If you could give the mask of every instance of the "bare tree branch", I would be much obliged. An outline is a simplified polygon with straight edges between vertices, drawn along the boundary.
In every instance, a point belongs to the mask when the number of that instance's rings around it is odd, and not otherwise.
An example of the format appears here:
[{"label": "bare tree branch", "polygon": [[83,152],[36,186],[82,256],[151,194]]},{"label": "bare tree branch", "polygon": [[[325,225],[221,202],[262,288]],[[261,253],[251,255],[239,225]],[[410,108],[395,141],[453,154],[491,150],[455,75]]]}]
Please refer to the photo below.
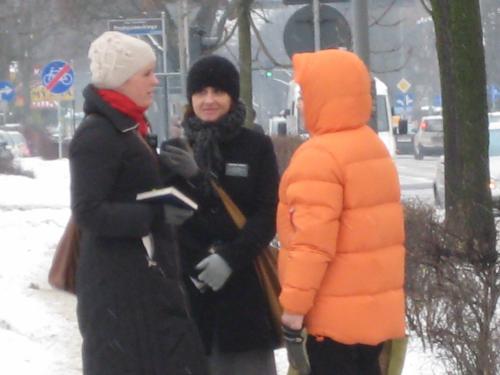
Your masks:
[{"label": "bare tree branch", "polygon": [[392,3],[389,4],[387,8],[383,11],[381,15],[372,22],[369,26],[372,26],[379,23],[392,9],[394,6],[397,0],[392,0]]},{"label": "bare tree branch", "polygon": [[413,53],[413,48],[410,48],[407,53],[406,56],[405,61],[399,66],[391,69],[385,70],[380,70],[372,69],[373,73],[378,74],[384,74],[397,72],[401,71],[404,67],[406,67]]},{"label": "bare tree branch", "polygon": [[430,5],[426,3],[426,0],[420,0],[421,3],[423,7],[429,14],[430,15],[432,15],[432,9]]},{"label": "bare tree branch", "polygon": [[271,54],[267,48],[261,36],[259,31],[255,25],[254,21],[253,20],[251,16],[250,19],[250,24],[253,31],[264,53],[275,66],[286,68],[290,67],[290,65],[279,63]]}]

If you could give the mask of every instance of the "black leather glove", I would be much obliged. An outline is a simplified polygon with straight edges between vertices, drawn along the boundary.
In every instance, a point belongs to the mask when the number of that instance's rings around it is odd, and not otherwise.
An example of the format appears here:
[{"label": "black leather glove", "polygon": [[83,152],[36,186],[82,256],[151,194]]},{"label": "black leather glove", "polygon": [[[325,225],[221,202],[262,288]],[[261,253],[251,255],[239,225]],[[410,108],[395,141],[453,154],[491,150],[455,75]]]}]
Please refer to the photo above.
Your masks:
[{"label": "black leather glove", "polygon": [[166,145],[160,153],[160,159],[165,165],[176,173],[186,178],[190,178],[194,176],[198,173],[199,169],[197,164],[191,151],[185,150],[175,146],[170,145]]},{"label": "black leather glove", "polygon": [[303,330],[299,329],[295,330],[284,325],[282,326],[284,339],[290,365],[301,375],[309,375],[311,371],[309,362],[305,346],[305,339],[302,334]]},{"label": "black leather glove", "polygon": [[177,206],[165,204],[164,207],[164,212],[165,222],[171,225],[180,225],[182,224],[193,215],[194,211],[190,209],[178,207]]}]

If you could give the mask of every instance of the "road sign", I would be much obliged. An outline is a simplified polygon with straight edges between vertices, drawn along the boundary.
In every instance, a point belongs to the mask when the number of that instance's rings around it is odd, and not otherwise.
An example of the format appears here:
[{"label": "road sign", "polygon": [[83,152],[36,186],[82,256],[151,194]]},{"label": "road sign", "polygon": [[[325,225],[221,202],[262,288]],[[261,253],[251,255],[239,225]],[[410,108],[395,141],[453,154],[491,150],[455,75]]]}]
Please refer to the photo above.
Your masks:
[{"label": "road sign", "polygon": [[396,95],[395,110],[398,113],[405,112],[409,112],[413,110],[414,94],[410,93],[406,93],[404,94],[400,94]]},{"label": "road sign", "polygon": [[401,92],[406,93],[408,92],[411,87],[411,83],[404,78],[403,78],[398,82],[397,87]]},{"label": "road sign", "polygon": [[68,91],[73,84],[74,80],[74,75],[73,70],[69,64],[64,61],[60,60],[54,60],[48,64],[42,69],[41,78],[42,85],[49,91],[55,94],[60,94]]},{"label": "road sign", "polygon": [[112,31],[117,31],[125,33],[131,35],[139,36],[144,35],[162,35],[162,18],[145,18],[143,19],[116,19],[108,21],[108,29]]},{"label": "road sign", "polygon": [[500,88],[494,84],[491,84],[487,86],[488,95],[491,101],[494,102],[499,98],[500,98]]},{"label": "road sign", "polygon": [[11,102],[15,97],[15,89],[13,85],[10,81],[0,81],[0,102],[4,101],[7,102]]},{"label": "road sign", "polygon": [[61,102],[70,101],[74,100],[74,92],[73,88],[61,94],[54,94],[50,92],[44,87],[42,85],[38,85],[31,88],[31,103],[52,102]]},{"label": "road sign", "polygon": [[433,98],[432,105],[435,107],[442,107],[442,99],[441,95],[435,95]]},{"label": "road sign", "polygon": [[[301,8],[292,15],[285,25],[284,34],[284,43],[286,51],[289,57],[296,53],[303,52],[314,52],[313,12],[311,4]],[[352,39],[351,30],[347,21],[341,13],[333,7],[326,5],[320,5],[320,49],[336,47],[343,47],[350,50],[352,47]]]}]

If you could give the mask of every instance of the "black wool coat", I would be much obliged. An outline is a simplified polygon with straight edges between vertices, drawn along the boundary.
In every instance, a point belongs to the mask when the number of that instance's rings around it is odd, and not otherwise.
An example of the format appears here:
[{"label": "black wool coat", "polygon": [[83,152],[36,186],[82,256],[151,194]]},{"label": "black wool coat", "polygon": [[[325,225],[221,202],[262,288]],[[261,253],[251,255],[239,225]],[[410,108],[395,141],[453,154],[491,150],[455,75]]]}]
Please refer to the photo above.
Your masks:
[{"label": "black wool coat", "polygon": [[[237,136],[226,143],[220,143],[220,149],[226,170],[218,178],[218,182],[243,212],[248,220],[243,230],[238,230],[219,198],[213,190],[207,188],[208,173],[201,173],[189,181],[188,192],[200,205],[198,210],[180,229],[179,237],[185,282],[189,293],[193,314],[203,339],[207,352],[211,352],[214,339],[222,352],[239,352],[257,349],[272,349],[278,346],[278,338],[272,327],[269,309],[252,262],[262,249],[269,244],[275,234],[276,207],[279,178],[275,153],[272,143],[269,137],[251,130],[243,128]],[[190,276],[195,276],[199,272],[194,269],[196,264],[208,255],[207,251],[211,246],[215,246],[218,254],[222,256],[234,271],[222,289],[217,292],[209,291],[201,293],[190,280]]]},{"label": "black wool coat", "polygon": [[[207,374],[202,344],[187,310],[185,294],[181,285],[177,249],[171,228],[164,224],[162,207],[136,201],[136,194],[160,186],[162,180],[155,152],[138,136],[134,121],[109,106],[100,97],[92,85],[84,89],[86,117],[78,128],[70,145],[71,197],[72,211],[81,230],[80,257],[77,273],[77,317],[83,340],[82,354],[84,375],[124,375]],[[149,259],[141,238],[149,233],[153,234],[155,249],[154,259]]]}]

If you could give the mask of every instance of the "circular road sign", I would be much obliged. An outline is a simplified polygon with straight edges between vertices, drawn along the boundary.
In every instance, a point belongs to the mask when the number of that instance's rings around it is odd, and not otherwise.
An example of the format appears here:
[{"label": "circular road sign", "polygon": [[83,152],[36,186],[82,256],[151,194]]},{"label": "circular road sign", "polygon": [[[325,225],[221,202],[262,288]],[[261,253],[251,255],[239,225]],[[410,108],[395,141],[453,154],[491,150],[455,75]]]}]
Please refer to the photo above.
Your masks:
[{"label": "circular road sign", "polygon": [[15,97],[15,89],[13,85],[10,81],[0,81],[0,101],[11,102]]},{"label": "circular road sign", "polygon": [[49,91],[55,94],[60,94],[68,91],[73,84],[74,80],[74,74],[73,70],[70,65],[66,62],[61,60],[56,60],[49,63],[42,69],[41,76],[41,81],[43,86]]},{"label": "circular road sign", "polygon": [[[290,59],[293,54],[301,52],[310,52],[314,51],[314,43],[313,10],[311,5],[308,5],[295,12],[286,23],[284,31],[284,43],[286,51]],[[320,48],[323,49],[343,47],[352,50],[352,37],[351,30],[347,21],[341,13],[333,7],[326,5],[320,5]]]}]

